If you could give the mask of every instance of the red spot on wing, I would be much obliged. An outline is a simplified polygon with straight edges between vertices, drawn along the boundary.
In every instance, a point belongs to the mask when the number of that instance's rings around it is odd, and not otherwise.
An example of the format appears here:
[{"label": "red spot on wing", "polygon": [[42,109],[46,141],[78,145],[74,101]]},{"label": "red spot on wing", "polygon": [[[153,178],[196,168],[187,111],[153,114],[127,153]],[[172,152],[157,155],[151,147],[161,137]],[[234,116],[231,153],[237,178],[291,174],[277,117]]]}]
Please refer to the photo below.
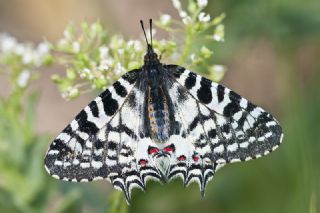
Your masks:
[{"label": "red spot on wing", "polygon": [[139,162],[139,165],[143,166],[147,166],[145,165],[149,162],[147,160],[143,159],[142,158]]},{"label": "red spot on wing", "polygon": [[185,161],[186,159],[187,158],[183,155],[179,156],[177,159],[180,161]]},{"label": "red spot on wing", "polygon": [[199,161],[199,156],[193,156],[193,159],[195,162]]},{"label": "red spot on wing", "polygon": [[173,150],[173,148],[171,147],[165,147],[164,150],[164,152],[172,152]]},{"label": "red spot on wing", "polygon": [[172,143],[171,145],[167,146],[162,150],[165,152],[174,152],[175,151],[175,147]]},{"label": "red spot on wing", "polygon": [[159,152],[159,149],[155,147],[150,147],[148,150],[148,154],[151,155],[149,154],[154,154]]}]

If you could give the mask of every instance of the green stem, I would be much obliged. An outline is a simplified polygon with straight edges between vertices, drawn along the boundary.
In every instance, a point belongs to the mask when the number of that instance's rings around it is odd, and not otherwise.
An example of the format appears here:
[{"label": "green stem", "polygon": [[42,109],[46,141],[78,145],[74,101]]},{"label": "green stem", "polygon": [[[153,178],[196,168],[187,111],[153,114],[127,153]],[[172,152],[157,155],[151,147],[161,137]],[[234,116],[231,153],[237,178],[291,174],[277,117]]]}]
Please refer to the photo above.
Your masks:
[{"label": "green stem", "polygon": [[187,35],[184,41],[184,48],[182,53],[178,62],[180,63],[178,64],[182,64],[186,62],[188,57],[189,57],[192,45],[193,38],[194,36],[193,31],[191,26],[187,26]]},{"label": "green stem", "polygon": [[184,49],[182,53],[178,62],[181,64],[186,63],[187,60],[190,54],[195,31],[193,29],[193,24],[196,23],[197,18],[202,9],[200,8],[199,8],[194,12],[196,13],[192,14],[191,20],[191,24],[186,25],[186,30],[187,34],[185,39],[184,42]]}]

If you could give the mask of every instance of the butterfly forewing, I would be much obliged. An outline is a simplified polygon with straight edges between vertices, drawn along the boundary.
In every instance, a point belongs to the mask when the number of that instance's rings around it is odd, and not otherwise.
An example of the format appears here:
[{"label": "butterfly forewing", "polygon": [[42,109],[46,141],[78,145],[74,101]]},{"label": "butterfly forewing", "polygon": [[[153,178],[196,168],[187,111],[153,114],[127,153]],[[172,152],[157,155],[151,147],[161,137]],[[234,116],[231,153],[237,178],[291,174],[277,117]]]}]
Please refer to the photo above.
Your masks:
[{"label": "butterfly forewing", "polygon": [[[282,130],[279,124],[274,117],[261,108],[256,106],[236,93],[225,87],[209,80],[181,67],[177,67],[172,76],[181,87],[187,90],[188,97],[184,103],[191,105],[190,99],[194,99],[197,104],[192,107],[196,111],[188,120],[189,130],[199,128],[199,131],[203,131],[204,135],[199,134],[200,138],[206,137],[201,141],[206,141],[211,143],[212,154],[211,159],[215,162],[224,162],[224,163],[248,160],[265,155],[277,148],[282,139]],[[185,116],[190,115],[190,111],[187,111]]]}]

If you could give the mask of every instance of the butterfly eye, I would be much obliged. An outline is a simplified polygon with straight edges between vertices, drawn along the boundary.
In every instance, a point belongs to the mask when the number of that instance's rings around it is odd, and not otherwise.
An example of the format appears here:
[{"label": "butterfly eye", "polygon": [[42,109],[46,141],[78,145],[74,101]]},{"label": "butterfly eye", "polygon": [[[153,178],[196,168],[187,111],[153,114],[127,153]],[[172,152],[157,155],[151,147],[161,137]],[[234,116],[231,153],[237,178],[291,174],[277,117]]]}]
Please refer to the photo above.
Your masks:
[{"label": "butterfly eye", "polygon": [[158,153],[159,151],[159,149],[155,147],[149,147],[148,149],[148,153],[149,155]]}]

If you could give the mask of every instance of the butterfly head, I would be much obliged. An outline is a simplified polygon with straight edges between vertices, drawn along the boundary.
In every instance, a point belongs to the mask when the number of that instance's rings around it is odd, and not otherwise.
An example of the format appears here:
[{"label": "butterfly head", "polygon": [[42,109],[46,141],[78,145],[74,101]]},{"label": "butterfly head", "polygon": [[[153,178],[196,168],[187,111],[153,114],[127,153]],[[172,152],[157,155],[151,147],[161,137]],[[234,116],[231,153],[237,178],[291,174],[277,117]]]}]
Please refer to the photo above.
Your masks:
[{"label": "butterfly head", "polygon": [[158,56],[154,51],[151,45],[149,43],[148,45],[147,52],[144,57],[144,64],[156,64],[160,63],[159,58],[158,60]]},{"label": "butterfly head", "polygon": [[152,19],[149,20],[150,30],[150,44],[147,38],[146,33],[144,27],[143,21],[141,19],[140,22],[141,26],[144,34],[147,45],[147,52],[144,57],[144,64],[146,65],[159,64],[160,62],[158,58],[158,56],[154,51],[152,44]]}]

